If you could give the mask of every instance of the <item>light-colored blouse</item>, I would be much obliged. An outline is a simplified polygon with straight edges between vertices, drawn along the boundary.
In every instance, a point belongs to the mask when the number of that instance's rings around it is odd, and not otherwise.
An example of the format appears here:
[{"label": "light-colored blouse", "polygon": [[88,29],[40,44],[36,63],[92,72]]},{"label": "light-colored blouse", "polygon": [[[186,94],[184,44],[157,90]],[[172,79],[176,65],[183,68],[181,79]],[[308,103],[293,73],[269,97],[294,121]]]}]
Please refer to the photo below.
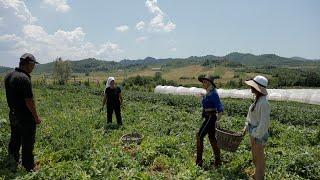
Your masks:
[{"label": "light-colored blouse", "polygon": [[254,110],[252,112],[251,110],[254,105],[254,104],[251,105],[248,112],[246,120],[246,125],[248,130],[248,125],[250,124],[254,127],[252,131],[251,135],[256,138],[261,138],[267,133],[270,126],[270,106],[266,96],[263,96],[259,98],[257,102]]}]

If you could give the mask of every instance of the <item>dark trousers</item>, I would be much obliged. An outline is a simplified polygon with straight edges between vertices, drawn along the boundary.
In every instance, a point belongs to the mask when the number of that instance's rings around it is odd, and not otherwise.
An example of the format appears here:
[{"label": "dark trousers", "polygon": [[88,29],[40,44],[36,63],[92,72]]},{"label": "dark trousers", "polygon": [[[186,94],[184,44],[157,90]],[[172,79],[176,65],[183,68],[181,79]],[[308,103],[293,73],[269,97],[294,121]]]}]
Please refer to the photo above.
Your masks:
[{"label": "dark trousers", "polygon": [[112,123],[112,116],[114,111],[116,115],[117,123],[120,125],[122,125],[121,109],[120,105],[116,104],[108,104],[107,107],[107,123]]},{"label": "dark trousers", "polygon": [[30,124],[18,122],[17,118],[12,115],[10,115],[11,136],[10,139],[8,150],[9,156],[14,158],[14,159],[18,164],[20,157],[20,153],[19,153],[21,146],[22,148],[22,164],[24,168],[28,171],[31,171],[34,167],[34,157],[33,153],[34,145],[35,141],[36,127],[35,123],[30,123]]},{"label": "dark trousers", "polygon": [[215,166],[219,166],[221,164],[220,151],[219,146],[218,148],[217,141],[215,135],[215,127],[216,117],[217,119],[215,112],[211,113],[203,113],[203,118],[204,116],[205,120],[202,125],[198,133],[196,138],[197,140],[197,155],[196,164],[200,166],[202,166],[202,158],[204,145],[203,144],[204,138],[207,134],[215,156]]}]

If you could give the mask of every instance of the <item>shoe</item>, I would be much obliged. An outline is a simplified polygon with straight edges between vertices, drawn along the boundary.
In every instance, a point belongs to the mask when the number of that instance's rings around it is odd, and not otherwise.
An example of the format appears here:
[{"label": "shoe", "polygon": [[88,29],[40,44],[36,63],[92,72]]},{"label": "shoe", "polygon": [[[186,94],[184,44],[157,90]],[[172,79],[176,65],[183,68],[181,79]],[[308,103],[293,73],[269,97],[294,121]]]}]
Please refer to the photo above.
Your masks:
[{"label": "shoe", "polygon": [[203,167],[203,160],[196,160],[196,165],[200,167]]},{"label": "shoe", "polygon": [[221,160],[215,160],[214,165],[216,168],[220,167],[222,164]]},{"label": "shoe", "polygon": [[35,165],[33,169],[32,168],[32,172],[38,172],[40,169],[40,162],[38,161],[34,163],[36,164]]}]

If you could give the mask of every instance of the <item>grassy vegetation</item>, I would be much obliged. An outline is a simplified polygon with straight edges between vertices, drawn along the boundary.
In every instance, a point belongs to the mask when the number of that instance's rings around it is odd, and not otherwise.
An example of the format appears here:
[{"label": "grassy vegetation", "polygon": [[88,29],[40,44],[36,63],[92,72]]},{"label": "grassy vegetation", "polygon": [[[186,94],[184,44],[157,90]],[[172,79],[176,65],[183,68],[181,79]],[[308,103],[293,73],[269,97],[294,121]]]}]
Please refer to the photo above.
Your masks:
[{"label": "grassy vegetation", "polygon": [[[119,179],[173,179],[209,179],[249,179],[248,172],[252,171],[251,155],[247,135],[236,153],[222,152],[224,163],[220,169],[212,169],[210,163],[212,156],[209,142],[205,140],[205,170],[194,166],[195,152],[195,135],[201,123],[200,114],[200,100],[195,97],[183,96],[162,95],[142,92],[124,91],[125,105],[123,110],[124,126],[120,127],[115,125],[105,126],[106,118],[104,113],[99,112],[101,101],[101,89],[97,89],[78,86],[47,86],[35,88],[35,92],[40,113],[44,120],[38,128],[35,151],[36,157],[41,163],[41,170],[36,173],[27,173],[20,168],[15,174],[5,167],[6,157],[6,149],[10,135],[6,103],[3,88],[0,92],[0,117],[1,121],[0,134],[0,179]],[[266,149],[267,165],[266,179],[320,179],[320,119],[319,115],[320,106],[286,102],[271,102],[272,112],[272,125],[270,131],[271,137]],[[223,99],[226,109],[226,114],[222,120],[222,126],[229,129],[236,130],[242,129],[250,100],[244,100]],[[122,135],[134,131],[142,133],[145,137],[141,145],[134,145],[125,148],[119,140]]]},{"label": "grassy vegetation", "polygon": [[[200,65],[187,65],[189,66],[179,67],[180,68],[173,67],[167,68],[160,72],[165,80],[170,81],[174,81],[177,85],[190,86],[199,86],[200,84],[197,79],[198,75],[209,74],[213,75],[220,78],[216,78],[216,83],[219,87],[228,88],[240,88],[238,85],[239,81],[243,81],[247,79],[251,78],[258,74],[258,73],[239,72],[232,68],[228,67],[219,66],[215,67],[204,67]],[[129,78],[133,78],[138,76],[142,76],[150,78],[155,76],[158,71],[151,70],[155,66],[150,66],[141,69],[121,71],[117,70],[111,71],[106,73],[102,72],[80,73],[73,73],[69,80],[69,83],[82,82],[82,83],[88,81],[94,84],[100,83],[101,86],[103,83],[109,76],[113,76],[119,84],[125,80]],[[34,74],[33,80],[41,82],[45,76],[42,74]],[[46,75],[46,80],[48,84],[53,82],[51,75]],[[230,82],[236,84],[233,86],[229,86]],[[269,78],[273,76],[263,74]]]}]

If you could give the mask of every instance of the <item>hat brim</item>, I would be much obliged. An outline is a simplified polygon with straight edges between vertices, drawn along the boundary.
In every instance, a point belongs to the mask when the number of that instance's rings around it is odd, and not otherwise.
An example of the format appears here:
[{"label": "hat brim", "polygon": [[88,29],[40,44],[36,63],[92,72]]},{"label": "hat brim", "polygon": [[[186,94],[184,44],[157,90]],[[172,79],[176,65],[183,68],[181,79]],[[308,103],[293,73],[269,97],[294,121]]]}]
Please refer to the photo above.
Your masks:
[{"label": "hat brim", "polygon": [[35,61],[27,61],[27,62],[37,64],[41,64],[39,62]]},{"label": "hat brim", "polygon": [[216,87],[215,83],[210,80],[210,79],[204,77],[200,77],[197,79],[201,82],[203,82],[203,80],[207,80],[208,81],[216,88]]},{"label": "hat brim", "polygon": [[31,63],[29,62],[36,64],[40,64],[38,61],[34,60],[32,60],[20,59],[20,62],[25,61],[23,62]]},{"label": "hat brim", "polygon": [[252,80],[248,80],[244,82],[246,83],[244,84],[248,84],[247,85],[252,87],[264,95],[268,95],[267,89],[259,85]]}]

